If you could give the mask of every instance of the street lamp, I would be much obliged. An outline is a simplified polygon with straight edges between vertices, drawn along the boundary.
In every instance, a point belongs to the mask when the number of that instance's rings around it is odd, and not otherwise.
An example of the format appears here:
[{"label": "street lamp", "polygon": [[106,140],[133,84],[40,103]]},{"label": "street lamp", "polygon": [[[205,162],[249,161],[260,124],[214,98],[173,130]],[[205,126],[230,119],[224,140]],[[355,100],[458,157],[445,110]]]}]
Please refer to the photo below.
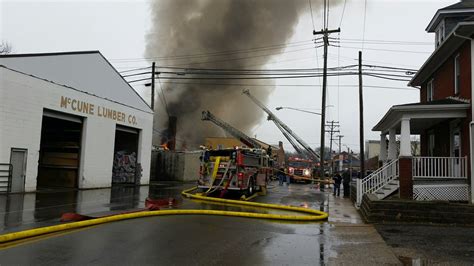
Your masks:
[{"label": "street lamp", "polygon": [[321,115],[321,113],[318,113],[305,110],[296,108],[288,107],[276,107],[276,110],[287,109],[295,110],[297,111],[309,113],[317,115]]}]

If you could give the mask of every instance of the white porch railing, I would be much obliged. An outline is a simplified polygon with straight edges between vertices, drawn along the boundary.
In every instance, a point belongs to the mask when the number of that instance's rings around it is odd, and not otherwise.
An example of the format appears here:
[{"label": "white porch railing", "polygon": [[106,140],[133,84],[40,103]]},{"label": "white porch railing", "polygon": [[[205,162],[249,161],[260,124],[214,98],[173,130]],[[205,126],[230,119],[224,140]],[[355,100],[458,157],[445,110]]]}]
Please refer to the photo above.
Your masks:
[{"label": "white porch railing", "polygon": [[363,195],[367,193],[374,193],[383,187],[391,181],[397,179],[399,176],[399,160],[393,160],[377,170],[365,178],[363,179],[357,179],[357,205],[361,205]]},{"label": "white porch railing", "polygon": [[435,179],[467,179],[467,157],[413,157],[412,164],[412,177],[420,179],[420,178]]},{"label": "white porch railing", "polygon": [[412,163],[413,191],[413,199],[421,201],[426,200],[465,201],[469,201],[469,186],[467,183],[468,174],[467,165],[467,157],[413,157]]}]

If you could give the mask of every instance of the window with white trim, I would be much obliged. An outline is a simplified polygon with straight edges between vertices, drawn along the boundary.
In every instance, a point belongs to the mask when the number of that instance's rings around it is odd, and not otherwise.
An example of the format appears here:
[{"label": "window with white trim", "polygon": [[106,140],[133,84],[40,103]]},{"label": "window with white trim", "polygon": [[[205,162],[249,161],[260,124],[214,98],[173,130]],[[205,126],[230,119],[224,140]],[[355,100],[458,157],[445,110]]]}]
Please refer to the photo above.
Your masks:
[{"label": "window with white trim", "polygon": [[427,90],[427,100],[428,102],[433,100],[434,94],[434,81],[432,78],[427,84],[426,88]]},{"label": "window with white trim", "polygon": [[444,20],[441,22],[440,22],[436,30],[435,31],[435,38],[436,48],[444,41],[445,33],[445,25]]},{"label": "window with white trim", "polygon": [[454,62],[454,93],[455,95],[459,94],[460,90],[460,81],[461,83],[460,74],[460,55],[458,55],[460,54],[456,55]]}]

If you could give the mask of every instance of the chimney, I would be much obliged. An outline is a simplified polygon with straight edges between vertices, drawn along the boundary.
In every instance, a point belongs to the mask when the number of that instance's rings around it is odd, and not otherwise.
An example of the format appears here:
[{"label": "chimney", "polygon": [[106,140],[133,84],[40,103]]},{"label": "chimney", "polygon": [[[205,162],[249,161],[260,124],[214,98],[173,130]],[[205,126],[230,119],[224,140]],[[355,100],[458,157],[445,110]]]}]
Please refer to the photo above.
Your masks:
[{"label": "chimney", "polygon": [[177,117],[175,116],[169,116],[168,125],[168,146],[169,150],[175,150],[176,146],[176,142],[177,124]]}]

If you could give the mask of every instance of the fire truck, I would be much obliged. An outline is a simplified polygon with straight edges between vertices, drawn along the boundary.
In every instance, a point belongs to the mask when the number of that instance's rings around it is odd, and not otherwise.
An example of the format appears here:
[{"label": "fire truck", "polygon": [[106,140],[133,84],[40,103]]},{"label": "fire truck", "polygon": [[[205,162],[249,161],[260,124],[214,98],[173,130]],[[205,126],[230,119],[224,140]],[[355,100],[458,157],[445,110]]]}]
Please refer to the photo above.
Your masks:
[{"label": "fire truck", "polygon": [[[314,163],[312,160],[295,157],[289,157],[288,160],[288,169],[287,169],[290,176],[293,181],[304,181],[308,179],[302,179],[305,178],[312,178],[313,176],[313,169]],[[297,178],[299,177],[304,177],[302,178]]]},{"label": "fire truck", "polygon": [[202,111],[202,120],[211,122],[225,130],[226,132],[242,142],[246,147],[235,147],[230,149],[208,150],[203,151],[201,157],[200,176],[197,186],[205,191],[206,195],[218,190],[224,193],[229,190],[236,191],[242,194],[251,195],[256,191],[266,187],[267,182],[273,174],[273,160],[270,158],[271,154],[267,154],[266,150],[256,141],[241,131],[212,114],[210,111]]},{"label": "fire truck", "polygon": [[236,147],[231,149],[211,150],[204,150],[200,157],[200,174],[198,182],[198,188],[202,189],[205,194],[210,194],[216,191],[220,191],[222,196],[228,191],[234,191],[244,195],[249,196],[262,189],[265,188],[271,174],[270,159],[265,150],[261,149],[253,149]]}]

